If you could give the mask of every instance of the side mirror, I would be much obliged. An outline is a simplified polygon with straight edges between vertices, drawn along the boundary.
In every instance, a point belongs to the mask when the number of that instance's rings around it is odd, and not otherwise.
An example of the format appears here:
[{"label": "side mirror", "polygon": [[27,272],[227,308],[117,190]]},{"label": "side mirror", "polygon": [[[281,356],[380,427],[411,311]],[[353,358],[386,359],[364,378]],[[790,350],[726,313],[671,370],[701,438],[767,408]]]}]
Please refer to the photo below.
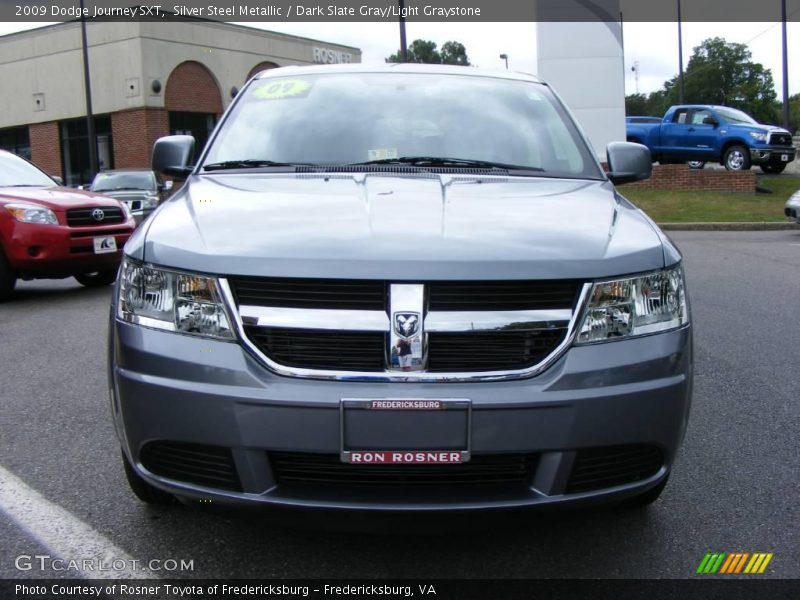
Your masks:
[{"label": "side mirror", "polygon": [[648,179],[652,173],[652,159],[649,149],[645,146],[637,143],[627,142],[613,142],[607,145],[607,162],[609,170],[607,175],[613,184],[623,184]]},{"label": "side mirror", "polygon": [[63,179],[59,176],[54,176],[56,175],[52,176],[51,177],[58,186],[63,186]]},{"label": "side mirror", "polygon": [[708,116],[703,119],[702,123],[707,125],[711,125],[715,127],[719,125],[719,121],[714,117],[712,116]]},{"label": "side mirror", "polygon": [[195,140],[192,136],[184,135],[174,135],[160,138],[155,142],[151,162],[153,171],[165,175],[178,177],[184,179],[191,173],[192,169],[190,162],[193,156]]}]

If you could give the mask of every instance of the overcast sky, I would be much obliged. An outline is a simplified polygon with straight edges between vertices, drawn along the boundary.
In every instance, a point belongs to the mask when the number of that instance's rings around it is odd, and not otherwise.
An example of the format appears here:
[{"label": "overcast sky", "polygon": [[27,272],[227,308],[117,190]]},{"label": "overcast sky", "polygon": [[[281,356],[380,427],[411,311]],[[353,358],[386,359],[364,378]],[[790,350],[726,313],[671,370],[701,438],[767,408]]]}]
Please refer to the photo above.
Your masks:
[{"label": "overcast sky", "polygon": [[[509,68],[536,73],[536,23],[416,23],[412,21],[407,24],[408,43],[417,38],[433,40],[440,46],[448,40],[460,41],[466,46],[471,62],[477,66],[495,68],[504,66],[498,54],[509,54]],[[624,30],[626,74],[626,93],[635,93],[636,81],[631,68],[636,60],[639,64],[639,91],[645,93],[661,88],[663,81],[678,73],[678,40],[676,23],[625,23]],[[271,22],[267,23],[245,23],[251,26],[359,47],[363,52],[362,61],[366,63],[381,62],[399,47],[398,23],[315,23]],[[706,38],[720,36],[731,42],[747,43],[753,54],[753,59],[771,69],[779,99],[781,95],[781,27],[779,23],[683,23],[683,52],[685,66],[694,47]],[[800,22],[788,23],[789,86],[791,94],[800,93]],[[0,23],[0,35],[42,24]]]}]

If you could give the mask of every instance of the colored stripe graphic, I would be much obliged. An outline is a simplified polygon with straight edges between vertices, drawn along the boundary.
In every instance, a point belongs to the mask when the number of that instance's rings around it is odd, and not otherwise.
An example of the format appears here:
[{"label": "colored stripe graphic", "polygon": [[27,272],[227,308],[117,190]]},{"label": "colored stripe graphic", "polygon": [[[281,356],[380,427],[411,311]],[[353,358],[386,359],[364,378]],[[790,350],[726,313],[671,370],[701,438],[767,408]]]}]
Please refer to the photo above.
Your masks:
[{"label": "colored stripe graphic", "polygon": [[759,574],[764,572],[767,566],[771,560],[774,554],[772,553],[768,553],[765,558],[761,565],[760,569],[758,572]]},{"label": "colored stripe graphic", "polygon": [[744,573],[750,573],[752,574],[763,573],[773,556],[773,553],[754,553],[750,561],[744,571]]},{"label": "colored stripe graphic", "polygon": [[712,554],[708,553],[704,556],[704,557],[697,569],[696,573],[700,574],[705,572],[705,569],[711,558]]},{"label": "colored stripe graphic", "polygon": [[736,552],[734,553],[707,553],[697,568],[696,573],[701,574],[738,574],[742,573],[751,574],[763,574],[774,555],[773,553],[758,553]]},{"label": "colored stripe graphic", "polygon": [[726,553],[707,553],[697,569],[697,573],[710,574],[716,573],[721,565],[726,556]]},{"label": "colored stripe graphic", "polygon": [[732,572],[732,569],[738,561],[740,557],[740,553],[731,553],[725,561],[720,570],[720,573],[725,574]]},{"label": "colored stripe graphic", "polygon": [[746,561],[750,555],[749,553],[743,553],[735,568],[736,569],[732,572],[738,573],[737,574],[741,572],[744,566]]}]

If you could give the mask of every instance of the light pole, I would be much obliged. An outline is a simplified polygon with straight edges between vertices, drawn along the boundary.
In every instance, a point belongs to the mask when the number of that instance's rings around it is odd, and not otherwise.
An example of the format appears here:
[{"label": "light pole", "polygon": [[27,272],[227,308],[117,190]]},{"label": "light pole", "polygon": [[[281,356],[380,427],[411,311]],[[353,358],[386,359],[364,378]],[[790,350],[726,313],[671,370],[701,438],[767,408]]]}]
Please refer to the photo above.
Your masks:
[{"label": "light pole", "polygon": [[90,181],[98,171],[97,164],[97,155],[96,138],[93,114],[90,77],[88,55],[88,48],[86,26],[86,18],[84,14],[84,0],[80,0],[81,18],[82,51],[83,61],[84,78],[86,109],[87,129],[89,157]]},{"label": "light pole", "polygon": [[782,14],[782,73],[783,83],[782,87],[783,103],[783,125],[788,131],[790,126],[789,101],[788,69],[787,46],[787,27],[786,0],[782,0],[781,6]]},{"label": "light pole", "polygon": [[508,54],[504,53],[503,53],[499,55],[499,58],[505,61],[505,67],[507,71],[508,69]]},{"label": "light pole", "polygon": [[399,18],[400,32],[400,42],[401,44],[400,49],[401,61],[404,63],[408,62],[407,44],[406,37],[406,28],[404,8],[404,0],[399,0],[399,8],[400,14]]},{"label": "light pole", "polygon": [[681,9],[681,0],[677,0],[678,37],[679,55],[679,104],[684,104],[684,76],[682,52],[682,32]]}]

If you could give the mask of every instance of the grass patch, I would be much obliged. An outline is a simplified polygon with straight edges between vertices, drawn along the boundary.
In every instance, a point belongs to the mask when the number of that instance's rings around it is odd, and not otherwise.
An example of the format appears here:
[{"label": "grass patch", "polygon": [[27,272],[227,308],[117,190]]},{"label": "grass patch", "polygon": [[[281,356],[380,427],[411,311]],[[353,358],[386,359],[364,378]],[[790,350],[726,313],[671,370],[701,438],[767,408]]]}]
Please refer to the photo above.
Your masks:
[{"label": "grass patch", "polygon": [[786,220],[783,212],[785,201],[800,188],[800,177],[762,177],[758,179],[759,186],[772,190],[772,194],[679,191],[663,190],[647,190],[621,186],[620,192],[657,222],[664,223],[715,222],[781,222]]}]

